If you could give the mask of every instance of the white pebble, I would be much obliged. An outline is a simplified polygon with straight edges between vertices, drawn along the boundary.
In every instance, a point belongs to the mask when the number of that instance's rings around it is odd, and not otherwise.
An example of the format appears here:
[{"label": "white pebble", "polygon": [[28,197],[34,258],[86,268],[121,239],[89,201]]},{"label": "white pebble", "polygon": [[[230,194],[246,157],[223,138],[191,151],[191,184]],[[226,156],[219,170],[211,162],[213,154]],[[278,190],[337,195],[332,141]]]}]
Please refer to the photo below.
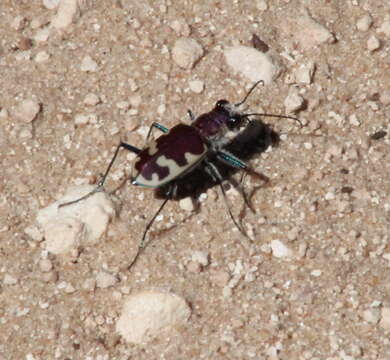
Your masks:
[{"label": "white pebble", "polygon": [[88,55],[84,57],[80,66],[80,70],[84,72],[96,72],[98,69],[98,64],[91,58],[92,57]]},{"label": "white pebble", "polygon": [[265,84],[271,83],[279,74],[281,70],[279,65],[267,54],[261,52],[251,47],[241,46],[228,47],[224,52],[224,55],[227,63],[234,71],[245,77],[252,82],[263,80]]},{"label": "white pebble", "polygon": [[268,5],[266,1],[264,0],[257,0],[256,5],[258,10],[262,11],[266,11],[268,9]]},{"label": "white pebble", "polygon": [[200,94],[204,89],[204,82],[200,80],[192,80],[194,81],[189,81],[189,86],[192,92]]},{"label": "white pebble", "polygon": [[361,124],[360,120],[357,118],[356,114],[351,114],[349,117],[349,123],[354,126],[360,126]]},{"label": "white pebble", "polygon": [[305,101],[303,97],[295,90],[292,90],[286,98],[285,97],[284,104],[287,113],[293,113],[299,111],[303,106]]},{"label": "white pebble", "polygon": [[34,41],[38,43],[43,43],[47,42],[48,39],[50,35],[50,31],[49,27],[45,27],[45,28],[38,30],[34,36],[33,37]]},{"label": "white pebble", "polygon": [[317,277],[318,277],[322,275],[322,271],[317,269],[318,270],[313,270],[311,273],[312,276]]},{"label": "white pebble", "polygon": [[324,43],[331,43],[335,41],[333,34],[324,26],[312,18],[308,11],[306,10],[304,11],[306,12],[297,19],[296,24],[297,29],[292,31],[292,35],[295,36],[298,41],[304,49],[310,49]]},{"label": "white pebble", "polygon": [[42,241],[43,239],[43,235],[39,228],[34,225],[30,225],[24,229],[24,232],[35,241],[38,242]]},{"label": "white pebble", "polygon": [[127,101],[120,101],[116,103],[116,107],[121,110],[128,110],[130,106],[130,103]]},{"label": "white pebble", "polygon": [[314,73],[315,68],[315,64],[313,62],[309,62],[308,64],[301,65],[295,72],[295,79],[297,83],[306,84],[311,84],[312,80],[312,77]]},{"label": "white pebble", "polygon": [[120,317],[117,322],[116,327],[116,331],[127,341],[133,343],[144,343],[158,336],[162,331],[167,330],[171,327],[187,321],[191,314],[191,309],[183,298],[173,294],[154,291],[144,291],[129,296],[125,302]]},{"label": "white pebble", "polygon": [[100,102],[100,98],[95,94],[91,93],[89,93],[85,96],[84,100],[84,104],[88,106],[95,106]]},{"label": "white pebble", "polygon": [[377,30],[378,33],[382,33],[384,34],[388,37],[390,37],[390,20],[385,20],[382,24]]},{"label": "white pebble", "polygon": [[172,50],[172,56],[173,60],[176,64],[182,68],[187,69],[192,69],[196,63],[203,56],[204,52],[202,47],[196,40],[189,38],[181,38],[176,41]]},{"label": "white pebble", "polygon": [[193,262],[196,262],[200,264],[205,267],[206,266],[209,264],[209,255],[207,252],[199,251],[194,251],[192,254],[191,258]]},{"label": "white pebble", "polygon": [[363,312],[363,317],[366,322],[374,324],[378,323],[381,317],[381,312],[379,308],[370,308],[372,309],[368,309]]},{"label": "white pebble", "polygon": [[52,10],[58,7],[60,0],[43,0],[42,3],[43,1],[43,6],[50,10]]},{"label": "white pebble", "polygon": [[16,285],[18,283],[18,279],[12,276],[13,275],[5,274],[3,280],[3,284],[6,285]]},{"label": "white pebble", "polygon": [[272,240],[270,244],[272,251],[272,255],[276,257],[276,258],[291,257],[292,253],[292,251],[282,242],[278,240]]},{"label": "white pebble", "polygon": [[74,120],[75,124],[80,126],[88,124],[93,124],[97,123],[97,116],[98,115],[90,113],[92,114],[76,114]]},{"label": "white pebble", "polygon": [[372,18],[369,14],[365,14],[357,21],[356,26],[359,31],[366,32],[371,26],[373,22]]},{"label": "white pebble", "polygon": [[374,35],[371,35],[367,41],[367,49],[370,51],[374,51],[380,48],[381,44],[380,40]]},{"label": "white pebble", "polygon": [[105,271],[101,271],[97,274],[96,279],[96,287],[101,288],[107,288],[113,286],[119,281],[117,277]]},{"label": "white pebble", "polygon": [[37,221],[45,235],[45,239],[46,249],[56,254],[66,253],[76,248],[81,244],[95,244],[106,231],[109,223],[115,212],[112,202],[105,193],[99,192],[77,203],[59,208],[58,205],[77,199],[85,195],[96,187],[92,185],[81,185],[79,186],[71,187],[62,198],[38,212]]},{"label": "white pebble", "polygon": [[52,262],[48,259],[41,259],[39,262],[39,267],[42,272],[47,272],[51,271],[53,267]]},{"label": "white pebble", "polygon": [[71,25],[75,18],[77,14],[78,8],[78,0],[60,0],[59,6],[56,14],[51,21],[51,26],[59,30],[64,29]]},{"label": "white pebble", "polygon": [[50,55],[45,51],[41,51],[39,52],[35,55],[35,56],[34,60],[39,63],[46,62],[50,57]]},{"label": "white pebble", "polygon": [[390,331],[390,307],[383,307],[381,310],[381,318],[380,323],[379,325],[384,329],[388,331]]},{"label": "white pebble", "polygon": [[194,211],[195,208],[193,200],[191,197],[187,197],[180,200],[179,203],[180,208],[186,211],[190,212]]},{"label": "white pebble", "polygon": [[173,21],[168,25],[170,26],[172,30],[174,30],[177,35],[182,36],[188,37],[190,35],[191,31],[191,29],[187,23],[183,20],[182,19],[178,20],[177,19]]},{"label": "white pebble", "polygon": [[385,91],[381,94],[379,99],[382,104],[388,106],[386,105],[390,105],[390,90]]},{"label": "white pebble", "polygon": [[22,121],[26,123],[32,122],[35,118],[39,112],[41,106],[39,102],[35,99],[25,99],[19,104],[15,110],[15,114],[14,112],[15,117]]}]

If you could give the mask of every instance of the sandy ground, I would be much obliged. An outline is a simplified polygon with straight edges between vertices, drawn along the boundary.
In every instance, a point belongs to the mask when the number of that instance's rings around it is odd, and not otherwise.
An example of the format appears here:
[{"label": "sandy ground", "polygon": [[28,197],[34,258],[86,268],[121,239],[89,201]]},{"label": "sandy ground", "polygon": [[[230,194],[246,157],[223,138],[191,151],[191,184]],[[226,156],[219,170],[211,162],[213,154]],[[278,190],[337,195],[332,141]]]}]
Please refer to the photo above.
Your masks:
[{"label": "sandy ground", "polygon": [[[389,36],[380,29],[389,18],[389,7],[384,0],[329,1],[319,2],[268,0],[268,8],[261,11],[263,1],[143,1],[82,1],[80,14],[66,31],[53,33],[41,42],[35,37],[52,19],[56,10],[46,9],[39,0],[0,1],[0,174],[0,359],[390,359],[390,259],[389,52]],[[243,211],[243,199],[233,191],[228,192],[236,214],[253,236],[252,242],[242,236],[229,219],[217,186],[207,190],[195,213],[183,211],[177,202],[170,202],[151,234],[153,240],[130,273],[126,270],[147,221],[162,203],[149,191],[125,185],[112,196],[119,206],[118,215],[98,244],[81,248],[79,253],[68,256],[47,254],[44,243],[26,234],[25,229],[34,224],[38,210],[52,203],[72,184],[91,182],[105,169],[120,138],[142,148],[146,129],[155,120],[169,127],[187,119],[187,108],[198,114],[210,110],[219,97],[239,101],[252,83],[231,71],[224,61],[223,48],[239,44],[248,45],[254,32],[276,52],[290,55],[281,57],[286,70],[273,84],[258,89],[247,105],[253,110],[284,114],[283,103],[293,85],[288,80],[299,65],[314,61],[316,68],[312,84],[297,85],[308,105],[298,115],[307,125],[303,130],[287,120],[263,118],[280,136],[279,144],[251,157],[250,165],[271,179],[266,187],[247,177],[244,183],[256,212]],[[125,296],[149,288],[178,294],[192,306],[190,321],[167,330],[146,344],[129,344],[114,330]],[[291,23],[299,19],[306,5],[315,19],[330,30],[338,41],[303,50],[288,30]],[[169,52],[180,35],[170,27],[176,19],[190,27],[190,36],[201,44],[206,53],[192,70],[183,70],[174,63]],[[14,115],[23,100],[32,98],[40,103],[40,112],[32,122]],[[130,172],[130,162],[122,155],[106,187],[113,190]],[[119,280],[106,289],[93,286],[96,276],[103,268]],[[210,263],[203,268],[191,260],[196,250],[208,254]],[[189,80],[201,79],[206,89],[198,95],[189,89]],[[83,71],[79,68],[87,55],[98,64],[94,71]],[[368,13],[372,19],[371,28],[356,30],[357,22]],[[288,256],[277,257],[276,239],[285,245]],[[100,101],[91,107],[83,100],[92,92]],[[79,115],[92,114],[86,125],[74,119]],[[374,52],[369,49],[377,38],[381,45]],[[377,131],[385,131],[384,137],[371,138]],[[26,20],[18,25],[17,15]]]}]

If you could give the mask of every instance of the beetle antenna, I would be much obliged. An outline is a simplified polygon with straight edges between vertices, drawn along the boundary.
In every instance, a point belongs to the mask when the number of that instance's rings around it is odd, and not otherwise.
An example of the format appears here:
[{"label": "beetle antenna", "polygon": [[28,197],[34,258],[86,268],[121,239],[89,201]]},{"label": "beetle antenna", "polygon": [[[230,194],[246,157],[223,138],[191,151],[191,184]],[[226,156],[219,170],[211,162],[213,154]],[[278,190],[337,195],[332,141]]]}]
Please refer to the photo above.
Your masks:
[{"label": "beetle antenna", "polygon": [[235,105],[236,107],[240,106],[245,103],[248,98],[255,88],[261,83],[264,85],[264,81],[262,80],[260,80],[256,82],[250,89],[245,96],[243,100],[236,104]]},{"label": "beetle antenna", "polygon": [[260,116],[273,117],[289,119],[293,120],[299,123],[299,124],[302,129],[303,125],[302,123],[298,118],[290,116],[273,114],[263,113],[251,113],[249,114],[243,114],[242,117],[245,118],[249,117],[250,116]]}]

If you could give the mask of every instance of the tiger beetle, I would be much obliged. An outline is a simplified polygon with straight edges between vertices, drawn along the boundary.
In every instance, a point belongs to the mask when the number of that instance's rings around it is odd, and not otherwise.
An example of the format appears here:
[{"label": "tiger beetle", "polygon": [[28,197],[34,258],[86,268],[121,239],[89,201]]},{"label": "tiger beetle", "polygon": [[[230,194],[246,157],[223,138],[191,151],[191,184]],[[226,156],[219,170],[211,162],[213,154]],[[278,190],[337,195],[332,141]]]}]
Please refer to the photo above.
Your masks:
[{"label": "tiger beetle", "polygon": [[[263,113],[243,113],[240,109],[253,91],[263,81],[258,81],[249,90],[242,101],[233,104],[226,100],[218,100],[212,110],[197,117],[188,109],[191,125],[180,123],[170,129],[159,123],[155,122],[150,127],[146,140],[146,146],[142,149],[126,143],[120,142],[104,174],[95,189],[79,199],[58,205],[61,207],[73,204],[87,198],[97,192],[104,191],[103,186],[121,147],[137,155],[132,168],[131,181],[133,185],[156,189],[164,186],[167,190],[165,199],[151,219],[147,224],[135,255],[128,268],[130,270],[137,260],[145,244],[147,234],[153,223],[168,201],[175,197],[178,180],[188,174],[196,168],[201,167],[220,188],[230,217],[237,228],[243,235],[248,236],[234,217],[223,186],[223,178],[214,162],[221,162],[230,167],[242,170],[247,174],[263,181],[268,181],[267,177],[252,169],[248,165],[225,149],[230,140],[225,136],[228,131],[238,131],[243,126],[249,124],[251,116],[265,116],[292,119],[302,125],[298,118],[287,116]],[[162,132],[161,136],[154,140],[150,140],[154,127]],[[239,189],[248,205],[244,192]]]}]

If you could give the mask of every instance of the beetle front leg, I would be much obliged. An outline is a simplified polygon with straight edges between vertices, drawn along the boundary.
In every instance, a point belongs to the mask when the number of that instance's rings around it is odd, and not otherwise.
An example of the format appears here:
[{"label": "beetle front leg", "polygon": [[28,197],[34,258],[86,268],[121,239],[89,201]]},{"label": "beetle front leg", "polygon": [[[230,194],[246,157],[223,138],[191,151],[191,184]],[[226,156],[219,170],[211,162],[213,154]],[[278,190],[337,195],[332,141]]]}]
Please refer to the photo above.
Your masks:
[{"label": "beetle front leg", "polygon": [[150,137],[154,128],[156,128],[166,134],[166,133],[170,132],[168,131],[170,130],[163,125],[159,123],[155,122],[153,122],[149,129],[145,142],[148,143]]}]

